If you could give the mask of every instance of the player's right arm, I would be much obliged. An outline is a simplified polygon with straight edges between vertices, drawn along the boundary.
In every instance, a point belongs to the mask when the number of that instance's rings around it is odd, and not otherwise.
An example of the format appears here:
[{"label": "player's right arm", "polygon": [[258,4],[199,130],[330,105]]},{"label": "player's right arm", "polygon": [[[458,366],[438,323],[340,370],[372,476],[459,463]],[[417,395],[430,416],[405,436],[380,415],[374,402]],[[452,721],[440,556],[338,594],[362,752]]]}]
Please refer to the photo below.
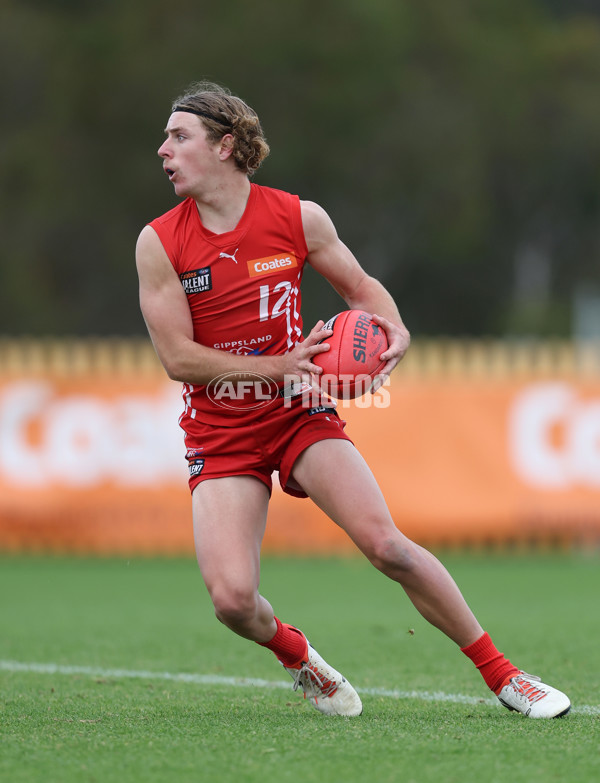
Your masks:
[{"label": "player's right arm", "polygon": [[186,294],[157,234],[152,227],[146,225],[140,234],[136,248],[136,260],[139,282],[139,290],[141,310],[156,352],[168,375],[171,379],[195,385],[207,384],[216,377],[224,373],[241,373],[255,372],[265,374],[279,382],[290,376],[303,377],[311,373],[320,373],[322,369],[312,363],[312,356],[328,348],[316,344],[330,333],[320,331],[321,321],[293,351],[281,356],[243,356],[211,348],[194,341],[192,318]]},{"label": "player's right arm", "polygon": [[193,329],[191,315],[184,290],[155,232],[150,226],[146,226],[140,234],[136,247],[136,260],[139,282],[140,307],[156,352],[168,375],[175,380],[183,380],[179,377],[179,367],[186,357],[194,352],[197,363],[202,364],[202,345],[195,349],[189,344],[193,342]]}]

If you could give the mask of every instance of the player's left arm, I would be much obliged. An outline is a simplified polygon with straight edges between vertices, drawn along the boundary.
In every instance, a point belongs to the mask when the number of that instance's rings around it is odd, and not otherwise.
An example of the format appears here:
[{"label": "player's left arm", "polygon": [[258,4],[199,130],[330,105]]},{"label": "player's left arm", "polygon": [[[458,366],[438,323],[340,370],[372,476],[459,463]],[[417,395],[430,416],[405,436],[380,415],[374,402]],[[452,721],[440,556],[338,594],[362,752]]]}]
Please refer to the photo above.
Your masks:
[{"label": "player's left arm", "polygon": [[308,249],[307,260],[314,269],[327,279],[344,300],[350,309],[361,309],[373,316],[373,320],[383,328],[388,338],[388,348],[380,357],[386,364],[380,373],[384,377],[378,385],[387,377],[404,355],[410,344],[410,335],[403,322],[393,298],[381,283],[366,273],[350,250],[340,239],[333,223],[328,215],[319,205],[309,201],[301,201],[301,208],[303,227]]}]

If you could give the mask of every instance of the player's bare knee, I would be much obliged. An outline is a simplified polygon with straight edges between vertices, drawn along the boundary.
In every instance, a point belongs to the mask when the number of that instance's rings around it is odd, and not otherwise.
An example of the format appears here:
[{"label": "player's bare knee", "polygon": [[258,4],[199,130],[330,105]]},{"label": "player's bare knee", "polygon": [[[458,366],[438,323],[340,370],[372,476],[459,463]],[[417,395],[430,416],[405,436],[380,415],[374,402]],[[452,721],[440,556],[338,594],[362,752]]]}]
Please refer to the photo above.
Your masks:
[{"label": "player's bare knee", "polygon": [[371,551],[368,556],[372,564],[383,573],[392,578],[396,579],[404,573],[407,573],[414,569],[415,561],[412,543],[406,539],[396,536],[385,536],[373,542]]},{"label": "player's bare knee", "polygon": [[215,612],[216,618],[225,625],[229,627],[241,627],[252,620],[256,614],[257,606],[257,597],[255,592],[236,589],[223,589],[212,591],[211,596]]}]

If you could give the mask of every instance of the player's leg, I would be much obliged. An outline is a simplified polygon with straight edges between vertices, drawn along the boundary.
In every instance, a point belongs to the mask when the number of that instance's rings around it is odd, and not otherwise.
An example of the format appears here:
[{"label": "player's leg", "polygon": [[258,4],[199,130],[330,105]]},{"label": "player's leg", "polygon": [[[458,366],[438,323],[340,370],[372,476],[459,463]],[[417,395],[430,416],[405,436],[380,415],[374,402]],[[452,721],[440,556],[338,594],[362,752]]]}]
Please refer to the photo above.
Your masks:
[{"label": "player's leg", "polygon": [[328,715],[358,715],[363,711],[360,699],[350,684],[311,647],[303,633],[294,627],[280,622],[274,615],[271,605],[259,592],[260,568],[260,550],[265,528],[269,494],[265,484],[251,476],[233,476],[203,481],[193,491],[194,536],[198,563],[219,620],[236,633],[272,650],[294,679],[294,689],[300,687],[316,709]]},{"label": "player's leg", "polygon": [[206,480],[197,485],[192,496],[195,549],[199,566],[219,620],[239,635],[260,643],[266,642],[273,637],[277,629],[271,605],[258,591],[260,575],[260,551],[266,523],[269,493],[264,483],[251,476],[242,475]]},{"label": "player's leg", "polygon": [[[570,708],[570,701],[565,694],[520,671],[498,651],[473,614],[453,579],[441,563],[430,553],[405,537],[394,525],[381,492],[368,466],[352,444],[343,440],[324,440],[312,444],[302,452],[295,462],[292,471],[293,478],[329,517],[344,529],[373,564],[389,577],[400,583],[417,609],[426,619],[456,642],[478,668],[488,686],[508,708],[528,716],[544,718],[556,717],[566,714]],[[335,465],[335,480],[331,478],[331,467]]]},{"label": "player's leg", "polygon": [[[333,520],[346,531],[359,548],[380,571],[401,584],[420,613],[462,647],[469,645],[482,635],[483,630],[471,611],[453,579],[441,563],[429,552],[411,541],[396,528],[382,494],[370,469],[358,451],[348,440],[323,440],[309,446],[297,459],[292,472],[294,478],[320,508]],[[331,465],[335,465],[335,481],[331,477]]]}]

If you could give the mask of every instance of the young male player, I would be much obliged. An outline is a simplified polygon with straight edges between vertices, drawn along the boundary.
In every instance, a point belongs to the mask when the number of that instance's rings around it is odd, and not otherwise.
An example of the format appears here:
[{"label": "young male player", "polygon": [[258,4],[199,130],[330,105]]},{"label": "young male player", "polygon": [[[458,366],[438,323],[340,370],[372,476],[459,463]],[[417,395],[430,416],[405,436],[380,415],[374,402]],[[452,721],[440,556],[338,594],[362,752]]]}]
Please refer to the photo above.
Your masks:
[{"label": "young male player", "polygon": [[[406,538],[396,527],[371,471],[344,432],[344,425],[329,404],[306,393],[309,384],[291,383],[292,378],[308,381],[321,372],[313,357],[328,349],[320,320],[303,340],[299,287],[306,262],[335,287],[349,308],[366,310],[386,332],[390,346],[382,355],[384,377],[390,373],[409,347],[409,336],[390,294],[364,270],[339,238],[327,213],[316,204],[281,191],[252,184],[250,178],[269,152],[257,115],[245,102],[212,83],[201,83],[174,102],[158,155],[181,203],[142,229],[136,249],[142,311],[156,350],[170,378],[183,382],[184,411],[181,417],[190,471],[195,543],[199,566],[219,620],[239,635],[272,650],[314,706],[323,713],[353,716],[363,712],[360,698],[350,683],[315,651],[302,631],[277,619],[269,602],[259,592],[260,553],[274,469],[286,493],[309,497],[342,527],[375,567],[400,584],[421,615],[452,639],[473,662],[490,688],[506,707],[532,717],[556,717],[567,713],[571,705],[566,695],[517,669],[499,652],[474,616],[448,572],[433,555]],[[225,375],[243,391],[234,405],[221,405],[211,389]],[[277,393],[264,405],[246,381],[258,375],[275,380]],[[336,481],[329,479],[334,464]]]}]

